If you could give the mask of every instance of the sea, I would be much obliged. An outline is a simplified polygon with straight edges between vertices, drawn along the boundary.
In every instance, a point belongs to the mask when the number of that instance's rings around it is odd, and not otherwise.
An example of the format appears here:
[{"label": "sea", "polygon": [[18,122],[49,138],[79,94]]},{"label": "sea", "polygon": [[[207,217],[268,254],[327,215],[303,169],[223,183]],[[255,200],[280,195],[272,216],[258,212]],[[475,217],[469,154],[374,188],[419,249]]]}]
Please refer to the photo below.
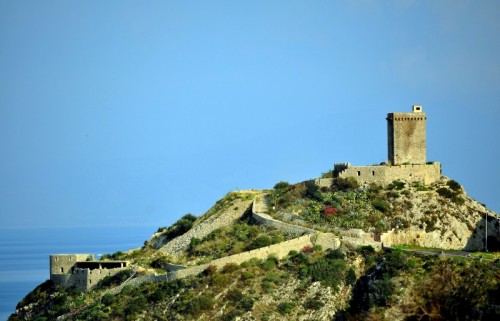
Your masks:
[{"label": "sea", "polygon": [[98,257],[103,254],[109,254],[119,251],[125,251],[143,246],[144,242],[156,231],[158,227],[141,226],[137,227],[93,227],[71,228],[36,228],[0,229],[0,321],[6,320],[15,311],[16,305],[21,299],[37,286],[49,278],[49,254],[62,254],[85,253],[93,254]]}]

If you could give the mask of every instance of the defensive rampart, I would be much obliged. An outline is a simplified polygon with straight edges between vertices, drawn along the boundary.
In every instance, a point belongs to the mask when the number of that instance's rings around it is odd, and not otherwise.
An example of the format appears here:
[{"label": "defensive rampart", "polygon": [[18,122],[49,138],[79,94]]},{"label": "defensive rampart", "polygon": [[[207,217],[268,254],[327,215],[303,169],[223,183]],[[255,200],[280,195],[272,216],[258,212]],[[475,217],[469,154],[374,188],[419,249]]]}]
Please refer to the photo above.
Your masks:
[{"label": "defensive rampart", "polygon": [[324,250],[329,249],[337,249],[340,245],[340,240],[331,233],[318,233],[320,234],[306,235],[287,241],[277,244],[249,251],[217,259],[205,264],[200,265],[174,271],[159,275],[148,275],[136,277],[109,291],[111,293],[119,293],[124,286],[129,285],[136,286],[145,282],[169,281],[199,274],[205,270],[210,266],[214,266],[219,269],[230,263],[233,264],[240,264],[254,258],[263,260],[272,255],[280,259],[286,257],[291,250],[299,251],[308,246],[320,245]]},{"label": "defensive rampart", "polygon": [[342,178],[353,177],[358,183],[363,184],[369,183],[388,184],[396,180],[415,182],[417,181],[427,185],[431,184],[437,181],[441,178],[441,164],[438,162],[427,164],[411,164],[397,165],[353,166],[342,164],[342,166],[335,165],[335,176]]},{"label": "defensive rampart", "polygon": [[318,231],[304,227],[287,223],[274,219],[270,216],[266,214],[253,212],[252,217],[260,224],[267,225],[275,228],[282,231],[287,234],[292,235],[298,235],[315,233]]},{"label": "defensive rampart", "polygon": [[252,204],[252,200],[246,200],[236,199],[233,203],[220,213],[209,217],[199,224],[194,226],[187,232],[170,241],[159,249],[161,252],[168,255],[176,256],[188,249],[190,243],[192,238],[202,239],[216,229],[232,225],[239,219],[242,217]]}]

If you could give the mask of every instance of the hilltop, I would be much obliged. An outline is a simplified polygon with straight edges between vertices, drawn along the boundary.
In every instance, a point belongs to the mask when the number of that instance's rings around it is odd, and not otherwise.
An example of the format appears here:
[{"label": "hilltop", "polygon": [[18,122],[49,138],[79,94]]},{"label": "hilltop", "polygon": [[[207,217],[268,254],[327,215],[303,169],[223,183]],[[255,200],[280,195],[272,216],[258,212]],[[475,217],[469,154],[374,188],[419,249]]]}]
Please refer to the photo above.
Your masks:
[{"label": "hilltop", "polygon": [[104,256],[101,260],[126,260],[130,263],[127,269],[102,280],[89,292],[57,286],[51,281],[44,282],[22,300],[9,320],[200,320],[442,320],[448,319],[493,320],[500,316],[500,263],[497,255],[484,253],[482,258],[473,253],[468,257],[450,250],[481,251],[484,247],[485,223],[487,221],[490,250],[498,250],[498,222],[494,213],[467,195],[464,188],[455,181],[444,177],[430,185],[399,180],[386,184],[360,184],[351,178],[333,178],[329,171],[322,178],[295,184],[279,181],[272,190],[231,192],[219,201],[206,213],[199,217],[187,214],[170,227],[161,227],[141,248]]}]

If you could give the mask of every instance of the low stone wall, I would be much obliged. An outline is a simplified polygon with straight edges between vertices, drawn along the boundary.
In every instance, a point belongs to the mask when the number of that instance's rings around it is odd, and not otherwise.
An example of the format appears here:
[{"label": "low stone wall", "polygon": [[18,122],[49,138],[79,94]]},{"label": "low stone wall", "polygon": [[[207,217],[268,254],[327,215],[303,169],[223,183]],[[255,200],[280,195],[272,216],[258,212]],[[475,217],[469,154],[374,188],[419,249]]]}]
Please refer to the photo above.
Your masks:
[{"label": "low stone wall", "polygon": [[309,245],[313,245],[311,239],[311,235],[306,235],[294,239],[277,244],[249,251],[229,256],[214,260],[206,264],[172,272],[168,274],[174,279],[183,278],[191,275],[195,275],[200,273],[210,266],[215,266],[219,269],[229,263],[240,264],[253,258],[261,259],[265,259],[272,254],[279,258],[285,257],[292,250],[300,251],[300,250]]},{"label": "low stone wall", "polygon": [[324,187],[331,188],[333,183],[333,178],[317,178],[313,180],[314,184],[321,188],[322,187]]},{"label": "low stone wall", "polygon": [[287,223],[274,219],[270,216],[266,214],[252,212],[252,217],[260,224],[271,226],[277,229],[282,231],[287,234],[291,235],[295,235],[310,234],[318,232],[312,229],[300,226]]},{"label": "low stone wall", "polygon": [[170,271],[174,271],[181,270],[186,268],[186,266],[182,265],[175,264],[169,263],[165,263],[165,267],[164,265],[165,270]]},{"label": "low stone wall", "polygon": [[142,284],[143,283],[164,281],[168,280],[167,278],[167,274],[164,274],[160,275],[143,275],[132,278],[126,281],[120,285],[111,289],[105,293],[103,295],[107,293],[113,294],[117,294],[120,293],[122,289],[126,286],[131,286],[136,287]]},{"label": "low stone wall", "polygon": [[371,246],[377,251],[381,250],[382,248],[382,243],[377,241],[371,240],[365,239],[367,238],[363,238],[349,237],[345,236],[343,237],[342,238],[342,243],[349,248],[353,249],[357,249],[358,247],[365,246]]},{"label": "low stone wall", "polygon": [[313,235],[306,235],[287,241],[277,244],[214,260],[206,264],[190,267],[170,272],[160,275],[149,275],[139,276],[129,280],[107,292],[107,293],[118,294],[126,285],[137,286],[146,282],[170,281],[200,274],[210,266],[214,266],[219,269],[230,263],[236,264],[240,264],[251,259],[255,258],[263,260],[272,255],[280,259],[286,257],[291,250],[299,251],[308,246],[320,245],[323,250],[330,249],[337,249],[341,244],[339,239],[330,233],[320,233]]}]

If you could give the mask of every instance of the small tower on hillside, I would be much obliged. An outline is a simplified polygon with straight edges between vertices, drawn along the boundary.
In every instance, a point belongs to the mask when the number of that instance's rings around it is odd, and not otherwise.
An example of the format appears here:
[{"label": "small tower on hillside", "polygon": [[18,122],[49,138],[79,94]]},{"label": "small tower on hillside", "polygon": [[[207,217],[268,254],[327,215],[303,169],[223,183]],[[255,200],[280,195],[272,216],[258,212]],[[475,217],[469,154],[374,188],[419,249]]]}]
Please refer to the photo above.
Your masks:
[{"label": "small tower on hillside", "polygon": [[413,105],[412,112],[404,113],[390,113],[387,115],[388,133],[388,163],[391,165],[414,164],[426,164],[426,117],[421,105]]}]

